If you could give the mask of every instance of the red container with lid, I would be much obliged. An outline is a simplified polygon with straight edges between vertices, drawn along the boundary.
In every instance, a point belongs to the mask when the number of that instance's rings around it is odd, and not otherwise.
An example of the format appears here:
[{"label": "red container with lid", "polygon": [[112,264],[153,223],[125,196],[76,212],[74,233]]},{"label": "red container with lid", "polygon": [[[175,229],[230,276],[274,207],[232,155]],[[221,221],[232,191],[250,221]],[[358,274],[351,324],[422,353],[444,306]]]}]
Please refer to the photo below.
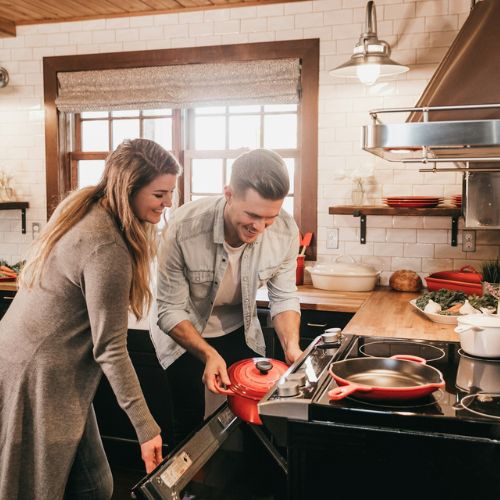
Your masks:
[{"label": "red container with lid", "polygon": [[219,388],[219,392],[228,396],[228,400],[229,406],[235,415],[247,422],[254,424],[262,425],[258,410],[257,404],[262,398],[274,385],[289,368],[286,364],[278,360],[266,358],[252,358],[239,361],[230,366],[228,370],[228,374],[231,381],[231,386],[227,389]]},{"label": "red container with lid", "polygon": [[426,283],[429,291],[436,291],[443,288],[448,290],[459,291],[470,294],[481,296],[483,295],[482,281],[482,275],[478,273],[474,267],[468,265],[457,270],[437,272],[425,278]]}]

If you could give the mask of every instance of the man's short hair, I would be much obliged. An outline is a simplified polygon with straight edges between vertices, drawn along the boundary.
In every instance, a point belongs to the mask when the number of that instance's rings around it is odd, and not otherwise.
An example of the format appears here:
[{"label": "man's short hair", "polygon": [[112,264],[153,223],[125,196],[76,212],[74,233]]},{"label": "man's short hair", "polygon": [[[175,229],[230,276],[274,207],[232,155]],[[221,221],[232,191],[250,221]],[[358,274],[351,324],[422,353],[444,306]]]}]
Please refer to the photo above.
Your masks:
[{"label": "man's short hair", "polygon": [[278,154],[273,151],[265,149],[256,149],[239,156],[233,163],[230,181],[230,185],[234,190],[237,195],[243,195],[250,188],[255,190],[263,199],[274,200],[284,199],[288,193],[290,188],[290,184],[289,177],[285,162]]}]

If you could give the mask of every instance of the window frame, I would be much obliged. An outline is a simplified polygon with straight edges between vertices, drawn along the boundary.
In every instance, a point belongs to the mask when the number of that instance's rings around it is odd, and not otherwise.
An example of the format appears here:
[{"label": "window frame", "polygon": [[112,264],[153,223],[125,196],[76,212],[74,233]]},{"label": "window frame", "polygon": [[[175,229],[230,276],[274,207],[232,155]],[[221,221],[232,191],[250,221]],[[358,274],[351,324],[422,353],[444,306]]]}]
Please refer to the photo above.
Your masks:
[{"label": "window frame", "polygon": [[[67,132],[71,126],[69,117],[58,112],[55,103],[58,87],[57,72],[115,69],[180,64],[213,63],[231,61],[243,61],[269,59],[299,58],[301,62],[301,95],[298,116],[298,136],[299,162],[295,172],[294,217],[302,233],[310,231],[317,234],[318,121],[319,67],[319,39],[298,40],[171,49],[47,57],[43,59],[45,118],[46,175],[47,212],[48,218],[59,201],[71,188],[72,155]],[[181,145],[182,122],[179,130],[174,130],[174,150],[180,162],[184,164],[183,152],[175,146]],[[308,249],[307,256],[311,259],[316,259],[316,243],[314,238],[312,244]],[[179,182],[180,194],[180,202],[183,202],[184,178]]]}]

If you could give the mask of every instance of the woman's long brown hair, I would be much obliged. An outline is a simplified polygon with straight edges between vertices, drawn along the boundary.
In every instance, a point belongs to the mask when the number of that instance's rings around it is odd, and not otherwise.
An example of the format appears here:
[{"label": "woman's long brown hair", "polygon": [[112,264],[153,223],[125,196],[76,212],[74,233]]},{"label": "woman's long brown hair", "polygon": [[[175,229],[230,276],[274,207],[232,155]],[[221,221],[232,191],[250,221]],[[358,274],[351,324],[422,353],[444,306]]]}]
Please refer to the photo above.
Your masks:
[{"label": "woman's long brown hair", "polygon": [[136,217],[132,209],[131,202],[138,190],[147,185],[159,176],[165,174],[180,175],[181,168],[176,158],[156,143],[146,139],[125,140],[107,157],[103,176],[98,185],[83,188],[73,193],[58,206],[51,219],[39,236],[32,244],[26,263],[19,277],[19,284],[29,288],[40,282],[47,259],[59,239],[87,214],[96,203],[100,203],[114,219],[120,230],[131,255],[132,267],[132,280],[130,292],[130,308],[138,319],[143,315],[145,305],[149,309],[152,298],[149,286],[150,280],[150,264],[156,253],[156,233],[154,225],[140,220]]}]

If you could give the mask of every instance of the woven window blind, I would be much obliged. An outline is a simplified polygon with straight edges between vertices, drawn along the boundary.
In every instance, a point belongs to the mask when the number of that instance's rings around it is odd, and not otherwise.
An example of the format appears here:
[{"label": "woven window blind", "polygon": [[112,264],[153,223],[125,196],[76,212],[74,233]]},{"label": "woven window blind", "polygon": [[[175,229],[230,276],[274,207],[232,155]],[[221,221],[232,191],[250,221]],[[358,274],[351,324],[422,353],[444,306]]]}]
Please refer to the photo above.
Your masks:
[{"label": "woven window blind", "polygon": [[193,64],[89,71],[63,72],[58,74],[59,87],[56,102],[57,108],[63,112],[102,111],[107,110],[132,109],[180,108],[203,106],[249,104],[298,103],[300,94],[300,59],[273,59],[267,60],[204,64]]}]

